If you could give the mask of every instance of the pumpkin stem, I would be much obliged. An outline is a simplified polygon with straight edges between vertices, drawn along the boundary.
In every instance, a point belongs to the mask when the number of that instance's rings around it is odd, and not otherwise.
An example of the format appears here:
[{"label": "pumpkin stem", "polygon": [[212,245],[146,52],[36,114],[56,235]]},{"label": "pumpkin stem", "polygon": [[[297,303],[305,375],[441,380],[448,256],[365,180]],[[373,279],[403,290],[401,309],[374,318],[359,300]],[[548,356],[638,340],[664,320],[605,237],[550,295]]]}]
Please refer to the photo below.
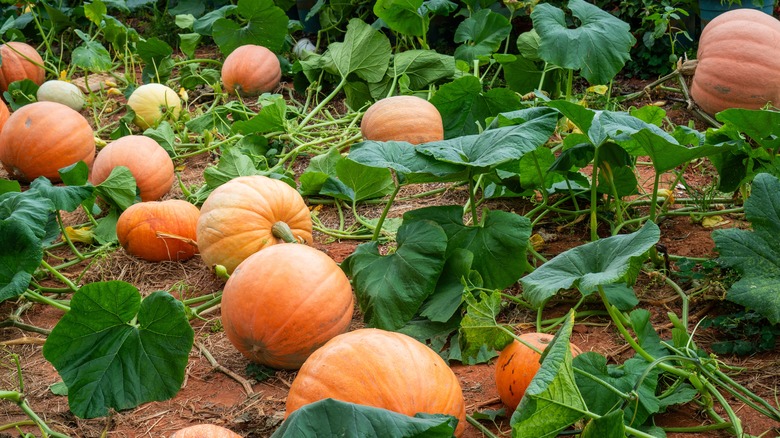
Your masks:
[{"label": "pumpkin stem", "polygon": [[291,229],[288,224],[282,221],[278,221],[272,225],[272,235],[278,239],[288,243],[302,243],[302,240],[298,239],[293,233]]}]

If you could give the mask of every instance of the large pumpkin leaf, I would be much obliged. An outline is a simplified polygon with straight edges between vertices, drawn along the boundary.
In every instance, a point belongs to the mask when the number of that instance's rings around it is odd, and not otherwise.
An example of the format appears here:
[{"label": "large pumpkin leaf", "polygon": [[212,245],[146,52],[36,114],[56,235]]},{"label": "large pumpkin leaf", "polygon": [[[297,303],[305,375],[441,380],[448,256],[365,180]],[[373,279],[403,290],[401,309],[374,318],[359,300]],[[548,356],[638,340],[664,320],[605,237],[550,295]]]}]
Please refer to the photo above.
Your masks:
[{"label": "large pumpkin leaf", "polygon": [[433,181],[438,182],[463,180],[465,176],[465,170],[464,166],[444,162],[422,153],[413,145],[407,142],[393,141],[384,142],[374,141],[364,141],[351,146],[348,159],[364,165],[379,168],[388,168],[393,169],[403,178],[401,182],[422,182]]},{"label": "large pumpkin leaf", "polygon": [[500,291],[496,290],[490,293],[481,292],[478,300],[473,294],[466,294],[464,298],[466,305],[466,313],[461,322],[459,329],[459,340],[462,348],[461,353],[465,363],[481,355],[485,349],[492,351],[502,349],[512,342],[514,338],[510,335],[512,331],[511,327],[502,326],[497,322],[497,318],[502,309],[502,297]]},{"label": "large pumpkin leaf", "polygon": [[425,25],[427,20],[420,9],[424,0],[377,0],[373,7],[373,11],[376,16],[382,20],[394,31],[411,36],[424,37]]},{"label": "large pumpkin leaf", "polygon": [[394,55],[393,60],[393,69],[392,74],[399,77],[405,75],[409,80],[409,88],[412,90],[420,90],[427,86],[440,80],[452,77],[455,72],[455,61],[453,57],[449,55],[440,54],[433,50],[409,50]]},{"label": "large pumpkin leaf", "polygon": [[517,281],[527,268],[526,255],[526,247],[531,234],[531,223],[526,217],[499,210],[490,210],[485,212],[483,222],[478,226],[467,226],[463,224],[462,207],[449,205],[429,207],[413,210],[404,214],[404,222],[412,223],[423,220],[437,222],[448,236],[447,254],[448,258],[456,249],[465,249],[474,254],[471,269],[479,273],[482,279],[484,289],[504,289]]},{"label": "large pumpkin leaf", "polygon": [[432,156],[438,160],[453,164],[476,168],[485,168],[520,159],[525,154],[532,151],[546,143],[555,128],[557,121],[557,115],[553,112],[544,113],[532,111],[537,116],[517,125],[487,130],[480,134],[463,136],[451,139],[426,143],[416,146],[419,151]]},{"label": "large pumpkin leaf", "polygon": [[575,382],[570,345],[571,330],[574,324],[574,311],[569,313],[550,344],[544,351],[541,361],[541,367],[529,385],[523,398],[510,419],[514,438],[532,438],[554,437],[558,432],[579,420],[587,408]]},{"label": "large pumpkin leaf", "polygon": [[283,424],[273,433],[272,438],[316,438],[325,436],[342,437],[383,438],[389,437],[404,438],[452,438],[458,420],[451,416],[441,414],[423,415],[412,417],[384,409],[340,401],[328,398],[304,406],[293,412]]},{"label": "large pumpkin leaf", "polygon": [[597,286],[620,282],[633,283],[640,268],[642,257],[660,238],[660,230],[654,222],[647,222],[642,228],[634,233],[609,237],[585,244],[563,252],[520,280],[523,287],[523,295],[534,307],[540,307],[551,297],[560,290],[576,286],[584,296],[594,292]]},{"label": "large pumpkin leaf", "polygon": [[75,28],[75,32],[84,42],[73,50],[71,57],[71,61],[74,66],[79,67],[92,72],[104,72],[110,70],[112,66],[111,56],[107,49],[99,42],[91,39],[89,35]]},{"label": "large pumpkin leaf", "polygon": [[91,418],[107,415],[110,408],[119,410],[132,408],[145,402],[172,398],[178,391],[183,381],[189,352],[193,344],[194,332],[188,321],[183,304],[165,291],[154,292],[144,299],[134,286],[119,280],[87,284],[72,296],[70,311],[64,315],[52,331],[43,347],[44,357],[54,365],[68,388],[68,400],[71,411],[81,418]]},{"label": "large pumpkin leaf", "polygon": [[381,81],[385,75],[388,67],[391,53],[391,47],[389,39],[383,34],[359,19],[351,19],[348,23],[344,41],[339,43],[331,43],[325,55],[329,56],[336,70],[333,72],[345,78],[352,73],[369,83]]},{"label": "large pumpkin leaf", "polygon": [[75,186],[55,186],[46,177],[39,177],[30,183],[30,189],[38,193],[43,197],[51,200],[55,209],[72,212],[80,206],[82,202],[88,199],[93,195],[94,187],[90,184]]},{"label": "large pumpkin leaf", "polygon": [[623,412],[619,410],[615,410],[599,418],[589,421],[583,430],[581,437],[584,438],[622,438],[626,436],[626,429],[623,420]]},{"label": "large pumpkin leaf", "polygon": [[584,78],[593,84],[606,84],[619,72],[630,57],[629,52],[636,40],[630,32],[630,26],[626,23],[598,7],[583,0],[570,0],[568,6],[574,17],[581,23],[579,27],[572,29],[568,28],[564,11],[547,3],[541,3],[535,7],[531,15],[533,26],[540,38],[539,56],[545,61],[565,68],[579,70]]},{"label": "large pumpkin leaf", "polygon": [[363,243],[341,265],[347,275],[351,277],[359,305],[369,326],[389,330],[397,330],[411,320],[427,297],[432,294],[445,263],[445,254],[447,247],[447,236],[441,226],[431,221],[416,221],[412,223],[404,223],[398,230],[397,239],[398,249],[393,253],[386,256],[380,255],[377,242]]},{"label": "large pumpkin leaf", "polygon": [[95,187],[96,193],[103,199],[121,210],[125,210],[135,202],[137,188],[135,179],[127,166],[118,166],[114,168],[106,179]]},{"label": "large pumpkin leaf", "polygon": [[41,240],[23,220],[15,219],[0,220],[0,302],[17,296],[23,293],[29,284],[33,273],[41,263],[43,256]]},{"label": "large pumpkin leaf", "polygon": [[289,19],[283,10],[275,5],[272,0],[239,0],[236,8],[229,11],[233,14],[237,15],[245,22],[243,26],[235,21],[224,17],[215,19],[211,27],[211,35],[223,54],[227,55],[240,46],[247,44],[261,45],[274,52],[280,51],[287,35],[287,26]]},{"label": "large pumpkin leaf", "polygon": [[493,117],[502,112],[517,110],[521,107],[521,102],[516,92],[503,88],[493,88],[485,92],[479,79],[471,75],[467,75],[449,83],[442,85],[430,101],[440,112],[443,120],[445,139],[449,139],[467,135],[479,133],[487,124],[486,119]]},{"label": "large pumpkin leaf", "polygon": [[732,285],[727,294],[727,299],[753,310],[764,316],[773,324],[780,322],[780,295],[777,291],[777,285],[780,280],[780,244],[776,238],[780,233],[780,181],[774,176],[763,173],[755,177],[752,187],[751,195],[745,203],[746,218],[752,223],[753,230],[727,229],[713,231],[713,239],[720,254],[719,260],[726,266],[734,268],[742,275],[741,279]]},{"label": "large pumpkin leaf", "polygon": [[26,192],[10,192],[0,195],[0,219],[11,219],[19,221],[25,224],[40,241],[51,235],[51,229],[59,229],[53,217],[54,209],[54,205],[51,200],[36,193],[28,191]]},{"label": "large pumpkin leaf", "polygon": [[454,42],[463,44],[457,47],[455,51],[455,59],[466,61],[470,65],[475,60],[482,56],[487,56],[498,50],[501,44],[510,34],[512,26],[507,18],[487,8],[479,11],[459,24],[454,36]]}]

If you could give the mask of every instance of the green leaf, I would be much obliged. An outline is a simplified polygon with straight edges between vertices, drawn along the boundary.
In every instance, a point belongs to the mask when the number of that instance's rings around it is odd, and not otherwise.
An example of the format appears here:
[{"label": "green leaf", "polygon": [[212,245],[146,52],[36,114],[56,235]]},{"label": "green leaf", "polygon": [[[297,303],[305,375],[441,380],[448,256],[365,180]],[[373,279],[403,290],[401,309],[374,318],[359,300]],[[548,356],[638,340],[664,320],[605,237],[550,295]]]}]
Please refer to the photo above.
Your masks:
[{"label": "green leaf", "polygon": [[125,166],[116,166],[111,172],[107,178],[101,183],[95,186],[95,190],[98,195],[106,201],[122,210],[125,210],[136,201],[136,186],[135,179],[129,169]]},{"label": "green leaf", "polygon": [[541,307],[546,301],[560,290],[576,286],[584,296],[596,291],[597,286],[621,282],[632,285],[638,273],[644,254],[657,243],[660,237],[660,231],[657,225],[648,221],[641,229],[631,234],[617,235],[581,245],[566,251],[547,262],[520,280],[523,286],[523,295],[535,307]]},{"label": "green leaf", "polygon": [[344,79],[352,73],[369,83],[381,81],[385,75],[388,67],[391,53],[391,46],[388,38],[383,34],[361,20],[354,18],[349,21],[343,43],[331,43],[326,54],[329,54],[337,73]]},{"label": "green leaf", "polygon": [[100,42],[90,39],[88,35],[76,29],[75,31],[84,41],[81,45],[73,50],[71,57],[71,63],[75,66],[93,72],[104,72],[110,70],[113,64],[109,52]]},{"label": "green leaf", "polygon": [[[574,367],[595,377],[624,393],[630,393],[638,383],[639,378],[643,377],[649,364],[645,359],[637,357],[629,359],[622,364],[617,365],[607,364],[607,358],[595,352],[586,352],[577,356],[573,361]],[[655,394],[660,372],[657,368],[649,371],[644,380],[639,385],[638,393],[639,397],[637,401],[626,404],[624,416],[629,425],[635,427],[642,424],[653,414],[660,410],[660,405]],[[577,385],[587,405],[589,411],[599,415],[605,415],[617,406],[621,406],[624,400],[601,383],[591,378],[587,375],[579,373],[575,375]]]},{"label": "green leaf", "polygon": [[443,229],[436,223],[429,221],[416,221],[410,224],[405,223],[399,228],[397,236],[397,251],[387,256],[381,256],[376,242],[365,243],[358,246],[352,255],[342,262],[342,268],[352,280],[358,302],[368,326],[390,330],[395,330],[405,325],[417,312],[424,300],[433,292],[438,278],[444,266],[447,246],[447,237]]},{"label": "green leaf", "polygon": [[502,293],[496,290],[489,293],[485,292],[479,293],[479,300],[470,293],[464,295],[466,313],[461,322],[459,330],[462,355],[464,362],[469,362],[469,359],[477,357],[482,349],[495,350],[501,350],[514,340],[511,334],[513,332],[512,327],[501,325],[497,322],[497,318],[502,309]]},{"label": "green leaf", "polygon": [[465,288],[464,283],[471,281],[472,268],[474,254],[469,250],[462,248],[457,248],[448,256],[434,292],[421,308],[420,316],[427,318],[434,322],[446,322],[451,320],[460,307],[463,300]]},{"label": "green leaf", "polygon": [[193,59],[195,56],[195,51],[198,45],[202,38],[201,34],[195,33],[187,33],[183,34],[178,34],[180,41],[179,47],[182,52],[186,55],[188,59]]},{"label": "green leaf", "polygon": [[471,75],[467,75],[441,86],[429,101],[441,112],[444,126],[445,139],[449,139],[481,132],[487,125],[486,120],[502,112],[512,111],[520,108],[521,104],[520,99],[514,91],[502,88],[494,88],[484,93],[479,79]]},{"label": "green leaf", "polygon": [[746,218],[751,222],[753,230],[725,229],[713,231],[712,237],[720,254],[719,261],[724,265],[735,269],[742,275],[741,279],[732,285],[727,294],[727,299],[763,315],[773,324],[780,322],[780,296],[777,292],[777,284],[780,278],[780,245],[776,237],[780,234],[780,180],[774,176],[763,173],[755,176],[750,196],[745,203]]},{"label": "green leaf", "polygon": [[34,272],[41,263],[43,256],[43,250],[41,239],[22,220],[11,218],[0,221],[0,302],[16,297],[23,293],[27,288]]},{"label": "green leaf", "polygon": [[466,249],[473,253],[474,260],[470,269],[480,273],[485,289],[503,289],[516,282],[526,270],[526,249],[531,233],[531,225],[528,218],[509,212],[498,210],[485,211],[482,223],[478,226],[467,226],[463,224],[462,207],[450,205],[429,207],[413,210],[404,214],[404,222],[412,223],[416,221],[434,221],[442,227],[448,237],[447,252],[448,257],[458,248]]},{"label": "green leaf", "polygon": [[264,175],[265,173],[258,170],[250,158],[235,148],[230,148],[223,151],[216,166],[210,166],[204,170],[204,179],[207,186],[211,189],[213,189],[235,178],[241,176]]},{"label": "green leaf", "polygon": [[287,35],[288,17],[282,9],[274,5],[273,0],[239,0],[237,6],[232,12],[240,16],[246,24],[242,26],[234,21],[226,18],[217,18],[211,27],[211,34],[223,55],[227,55],[240,46],[248,44],[261,45],[276,53],[280,51]]},{"label": "green leaf", "polygon": [[620,410],[615,410],[599,418],[589,421],[583,430],[581,437],[584,438],[624,438],[626,434],[625,426],[623,420],[623,412]]},{"label": "green leaf", "polygon": [[438,160],[454,164],[477,168],[485,168],[520,159],[524,155],[545,144],[555,129],[557,121],[557,115],[553,112],[548,112],[518,125],[487,130],[480,134],[462,136],[451,139],[426,143],[416,146],[419,151],[432,156]]},{"label": "green leaf", "polygon": [[0,178],[0,195],[10,192],[21,192],[21,186],[19,182],[15,180],[11,180]]},{"label": "green leaf", "polygon": [[376,16],[384,21],[391,30],[402,34],[411,36],[424,37],[423,32],[428,27],[424,25],[430,20],[427,16],[421,15],[420,9],[423,3],[423,0],[377,0],[373,7],[373,11]]},{"label": "green leaf", "polygon": [[629,52],[635,41],[629,25],[608,12],[583,0],[569,0],[568,7],[580,24],[578,28],[571,29],[567,27],[567,20],[562,10],[547,3],[538,4],[531,14],[533,26],[540,38],[539,57],[548,62],[569,69],[580,70],[583,77],[593,84],[606,84],[619,72],[630,57]]},{"label": "green leaf", "polygon": [[62,180],[66,185],[73,186],[82,186],[87,184],[89,175],[89,168],[84,161],[79,161],[79,162],[61,169],[58,172]]},{"label": "green leaf", "polygon": [[329,436],[376,438],[396,437],[401,438],[452,438],[458,420],[448,415],[428,415],[412,417],[384,409],[368,406],[355,404],[327,398],[304,406],[293,412],[273,434],[271,438],[315,438]]},{"label": "green leaf", "polygon": [[148,137],[154,140],[168,152],[169,156],[174,157],[176,156],[175,147],[176,138],[172,127],[169,122],[164,120],[155,128],[149,128],[144,131],[144,136]]},{"label": "green leaf", "polygon": [[93,185],[75,186],[55,186],[45,177],[42,176],[35,179],[30,185],[30,189],[38,193],[43,197],[51,200],[56,210],[63,210],[71,212],[80,206],[82,202],[88,199],[93,195],[94,189]]},{"label": "green leaf", "polygon": [[462,180],[465,176],[465,168],[459,165],[443,162],[420,152],[415,146],[407,142],[391,141],[386,142],[372,141],[364,141],[351,146],[347,159],[364,165],[379,168],[388,168],[393,169],[411,182],[426,182],[425,176],[429,175],[429,181],[441,182],[450,180],[446,177],[452,177],[456,180]]},{"label": "green leaf", "polygon": [[510,34],[512,27],[508,19],[502,15],[489,9],[483,9],[462,21],[456,30],[454,37],[455,43],[464,43],[455,49],[455,58],[471,64],[474,60],[482,56],[487,56],[498,50],[501,44]]},{"label": "green leaf", "polygon": [[315,195],[319,194],[323,186],[328,179],[336,177],[336,164],[345,158],[335,149],[330,149],[327,153],[318,155],[311,158],[307,167],[299,177],[300,185],[300,191],[304,196]]},{"label": "green leaf", "polygon": [[412,90],[421,90],[429,85],[445,79],[451,78],[455,72],[455,61],[453,57],[449,55],[440,54],[433,50],[409,50],[394,55],[393,60],[393,69],[390,73],[398,77],[405,75],[409,80],[409,88]]},{"label": "green leaf", "polygon": [[354,195],[350,200],[356,202],[368,199],[379,198],[391,193],[394,188],[394,183],[391,175],[388,169],[380,169],[363,165],[351,160],[341,159],[336,164],[335,168],[338,179],[353,191]]},{"label": "green leaf", "polygon": [[173,50],[169,44],[156,37],[146,40],[142,40],[136,43],[136,47],[137,53],[144,63],[144,67],[142,73],[142,79],[144,83],[153,82],[157,82],[162,83],[167,81],[170,76],[174,65],[174,61],[171,57]]},{"label": "green leaf", "polygon": [[780,145],[780,112],[768,110],[752,110],[737,108],[732,108],[723,111],[717,114],[716,118],[720,121],[734,128],[743,133],[752,139],[760,146],[766,149],[776,150]]},{"label": "green leaf", "polygon": [[284,131],[285,127],[284,122],[286,118],[286,114],[287,106],[283,97],[279,95],[273,98],[271,103],[263,106],[257,115],[246,121],[238,121],[233,124],[232,132],[246,135],[253,133],[266,133],[276,131]]},{"label": "green leaf", "polygon": [[48,230],[53,226],[57,231],[59,229],[54,218],[54,203],[49,199],[41,195],[37,192],[30,192],[29,190],[25,192],[10,192],[0,195],[0,220],[9,219],[15,220],[20,222],[27,226],[39,240],[43,240],[49,233]]},{"label": "green leaf", "polygon": [[189,353],[193,344],[194,332],[186,317],[183,304],[165,291],[154,292],[144,299],[133,285],[119,281],[111,281],[87,284],[74,294],[71,301],[71,310],[63,316],[52,331],[43,347],[44,357],[55,366],[68,388],[68,399],[70,410],[82,419],[108,415],[110,409],[130,409],[142,403],[169,399],[177,393],[182,384]]},{"label": "green leaf", "polygon": [[543,353],[541,367],[529,385],[524,396],[512,416],[510,422],[513,438],[533,437],[538,438],[555,437],[557,433],[580,419],[587,408],[576,384],[572,366],[572,355],[569,342],[572,328],[574,324],[574,312],[570,312],[550,344]]},{"label": "green leaf", "polygon": [[185,123],[186,128],[192,132],[201,133],[215,129],[220,133],[226,135],[230,134],[232,124],[228,117],[230,110],[224,106],[219,106]]}]

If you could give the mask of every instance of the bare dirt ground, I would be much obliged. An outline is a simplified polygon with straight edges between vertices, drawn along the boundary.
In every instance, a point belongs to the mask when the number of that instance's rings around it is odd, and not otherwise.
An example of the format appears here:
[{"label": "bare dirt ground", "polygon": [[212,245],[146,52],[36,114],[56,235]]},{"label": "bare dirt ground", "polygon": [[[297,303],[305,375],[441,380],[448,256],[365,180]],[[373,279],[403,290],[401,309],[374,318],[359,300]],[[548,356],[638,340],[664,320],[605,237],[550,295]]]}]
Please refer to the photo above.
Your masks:
[{"label": "bare dirt ground", "polygon": [[[61,379],[41,354],[44,337],[14,328],[0,328],[0,389],[19,389],[18,373],[10,354],[18,355],[24,383],[24,391],[31,406],[53,429],[74,437],[167,437],[183,426],[207,422],[223,425],[246,437],[267,437],[278,427],[283,418],[286,393],[295,376],[295,372],[281,371],[266,381],[254,383],[246,372],[248,361],[235,350],[222,331],[217,310],[194,322],[196,345],[191,352],[184,385],[178,395],[168,401],[148,403],[129,411],[117,412],[106,418],[86,420],[76,418],[69,412],[66,398],[52,394],[49,387]],[[184,263],[149,263],[131,257],[120,248],[93,264],[83,282],[118,279],[130,282],[145,294],[162,289],[178,291],[182,296],[191,297],[217,292],[224,284],[196,257]],[[685,216],[661,221],[662,242],[669,254],[691,257],[712,257],[716,255],[710,234],[712,230]],[[735,379],[757,393],[776,402],[778,375],[780,368],[780,350],[744,357],[723,357],[724,362],[745,368]],[[502,408],[493,381],[493,367],[491,363],[471,366],[452,364],[462,386],[469,414]],[[595,351],[614,361],[625,361],[629,352],[606,319],[592,318],[576,325],[572,339],[583,351]],[[650,273],[642,273],[635,288],[642,306],[652,312],[654,325],[662,337],[670,335],[667,311],[679,311],[676,294]],[[546,242],[539,252],[548,258],[588,240],[587,221],[560,224],[551,220],[540,224],[534,232],[545,232]],[[716,315],[730,307],[722,301],[724,290],[713,289],[692,302],[690,312],[694,324],[706,315]],[[463,204],[466,194],[456,188],[436,197],[396,203],[390,215],[398,217],[405,211],[426,205]],[[765,420],[746,408],[738,411],[747,432],[754,435],[780,436],[780,424]],[[669,426],[688,426],[706,423],[707,419],[690,407],[682,407],[657,417],[658,424]],[[50,330],[62,316],[59,310],[36,304],[22,315],[24,322]],[[339,262],[351,253],[359,242],[336,241],[318,232],[314,245]],[[502,317],[520,332],[532,330],[536,315],[524,310],[509,309]],[[712,182],[713,172],[703,163],[688,169],[686,179],[690,185],[701,187]],[[184,180],[197,180],[212,158],[200,155],[184,163]],[[8,402],[0,402],[0,425],[27,420],[16,406]],[[492,202],[491,207],[522,213],[530,208],[528,201],[509,199]],[[693,117],[671,100],[666,107],[675,123],[683,124]],[[498,436],[509,436],[508,420],[499,420],[482,424]],[[563,298],[546,309],[545,317],[564,314],[573,303]],[[697,333],[696,341],[705,348],[716,339],[717,333],[704,329]],[[325,205],[318,213],[323,223],[338,223],[334,211]],[[741,216],[724,216],[724,221],[716,227],[746,226]],[[652,182],[652,170],[640,167],[639,178],[645,187]],[[12,301],[0,304],[0,319],[14,310],[18,305]],[[464,438],[479,438],[484,436],[478,429],[468,426]],[[248,389],[226,374],[226,370],[249,381]],[[378,207],[364,207],[366,216],[378,216]],[[21,423],[19,430],[40,434],[34,427]],[[357,310],[352,328],[363,326]],[[712,432],[705,435],[680,434],[671,436],[725,436]],[[6,430],[0,436],[20,436],[18,431]],[[166,197],[182,197],[175,187]]]}]

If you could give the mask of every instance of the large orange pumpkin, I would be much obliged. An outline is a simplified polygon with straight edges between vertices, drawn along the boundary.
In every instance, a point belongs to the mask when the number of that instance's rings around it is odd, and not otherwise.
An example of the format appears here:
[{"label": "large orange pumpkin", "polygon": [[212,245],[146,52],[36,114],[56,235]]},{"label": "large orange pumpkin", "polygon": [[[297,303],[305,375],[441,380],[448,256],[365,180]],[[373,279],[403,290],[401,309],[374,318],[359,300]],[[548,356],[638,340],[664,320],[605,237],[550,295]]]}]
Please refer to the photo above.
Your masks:
[{"label": "large orange pumpkin", "polygon": [[[497,388],[500,398],[509,410],[510,416],[519,404],[532,380],[541,367],[541,355],[518,340],[515,340],[501,351],[496,362],[495,379]],[[555,336],[545,333],[526,333],[518,336],[524,341],[543,352]],[[581,350],[573,344],[569,344],[573,356],[580,354]]]},{"label": "large orange pumpkin", "polygon": [[226,57],[222,67],[221,73],[225,91],[230,94],[237,92],[242,95],[256,95],[274,90],[280,82],[281,76],[281,68],[279,60],[273,52],[262,46],[249,44],[238,47]]},{"label": "large orange pumpkin", "polygon": [[225,428],[211,424],[202,424],[187,427],[177,431],[169,438],[241,438],[241,436]]},{"label": "large orange pumpkin", "polygon": [[[216,188],[209,196],[202,206],[197,229],[197,239],[200,253],[207,266],[222,265],[231,273],[241,262],[252,254],[270,246],[283,242],[287,239],[308,243],[312,243],[312,224],[309,211],[301,195],[293,188],[282,181],[262,176],[247,176],[234,179]],[[293,236],[284,237],[278,231],[289,227]]]},{"label": "large orange pumpkin", "polygon": [[444,129],[441,115],[436,107],[426,100],[415,96],[394,96],[379,100],[370,106],[362,118],[360,126],[362,135],[365,140],[388,141],[404,141],[414,144],[419,144],[434,141],[442,140],[444,136]]},{"label": "large orange pumpkin", "polygon": [[224,330],[231,343],[246,357],[254,362],[274,368],[297,369],[311,353],[335,336],[345,332],[349,326],[354,312],[354,301],[350,282],[338,265],[324,252],[306,245],[291,243],[285,243],[265,249],[250,256],[240,264],[231,275],[225,285],[221,305],[221,313]]},{"label": "large orange pumpkin", "polygon": [[124,166],[128,168],[135,179],[142,201],[149,201],[158,200],[168,193],[172,186],[175,178],[173,161],[165,150],[154,139],[141,135],[128,135],[109,144],[98,153],[93,165],[90,180],[93,184],[97,185],[107,179],[115,167]]},{"label": "large orange pumpkin", "polygon": [[8,91],[8,86],[13,82],[28,79],[41,86],[45,79],[45,70],[43,66],[44,62],[42,58],[35,48],[23,42],[9,42],[4,44],[0,45],[0,56],[2,56],[2,65],[0,65],[0,92]]},{"label": "large orange pumpkin", "polygon": [[144,202],[133,204],[120,215],[116,227],[117,237],[123,248],[130,254],[148,261],[181,261],[191,258],[197,251],[195,232],[199,215],[199,209],[191,203],[181,200],[168,200]]},{"label": "large orange pumpkin", "polygon": [[700,37],[697,58],[698,62],[691,86],[691,95],[698,106],[708,113],[713,114],[729,108],[758,109],[769,103],[780,107],[780,80],[777,75],[780,70],[780,52],[776,43],[780,38],[780,21],[765,13],[752,9],[735,9],[724,13],[715,18],[706,25]]},{"label": "large orange pumpkin", "polygon": [[335,337],[312,354],[303,364],[290,388],[286,403],[286,416],[304,405],[327,398],[382,408],[411,416],[417,413],[445,414],[454,416],[460,420],[454,435],[460,436],[466,427],[465,404],[459,380],[442,358],[427,346],[404,334],[376,329],[359,329]]},{"label": "large orange pumpkin", "polygon": [[43,175],[53,181],[60,181],[58,170],[81,161],[91,166],[95,158],[95,141],[92,129],[87,121],[81,114],[62,104],[53,102],[36,102],[24,106],[11,114],[0,133],[0,160],[12,178],[27,182]]}]

